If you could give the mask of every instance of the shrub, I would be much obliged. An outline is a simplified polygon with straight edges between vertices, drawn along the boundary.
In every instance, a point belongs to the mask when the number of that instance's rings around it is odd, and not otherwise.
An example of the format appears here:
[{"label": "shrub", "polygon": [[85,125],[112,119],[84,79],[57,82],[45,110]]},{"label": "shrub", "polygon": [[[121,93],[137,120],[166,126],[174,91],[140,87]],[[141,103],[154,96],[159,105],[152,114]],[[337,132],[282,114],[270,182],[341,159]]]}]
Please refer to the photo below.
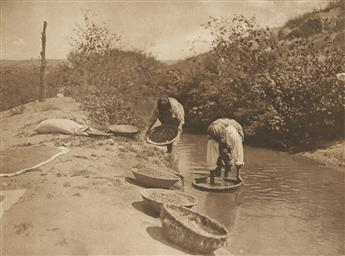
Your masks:
[{"label": "shrub", "polygon": [[132,115],[133,112],[130,106],[123,100],[118,98],[111,95],[99,94],[101,95],[92,94],[84,97],[82,103],[83,108],[89,112],[91,117],[94,122],[101,124],[127,124],[136,126],[143,127],[144,121],[143,119],[137,116]]},{"label": "shrub", "polygon": [[86,110],[88,110],[93,120],[99,123],[130,124],[134,124],[138,126],[143,126],[143,119],[137,116],[133,111],[133,107],[142,96],[141,92],[146,90],[148,94],[156,89],[151,86],[151,81],[155,70],[162,65],[152,57],[138,51],[126,51],[119,49],[118,43],[120,40],[120,36],[111,32],[105,24],[99,24],[93,21],[90,17],[90,12],[84,11],[84,24],[77,27],[76,31],[76,35],[73,39],[73,50],[69,55],[68,59],[69,63],[65,67],[65,78],[63,82],[64,87],[67,94],[79,99]]},{"label": "shrub", "polygon": [[254,19],[246,19],[242,15],[230,20],[212,18],[205,27],[211,30],[216,37],[213,43],[213,58],[218,58],[218,74],[207,70],[203,71],[213,75],[202,75],[202,80],[197,83],[192,90],[185,90],[181,96],[182,101],[190,93],[189,98],[185,105],[187,115],[186,120],[190,126],[204,128],[217,117],[233,117],[243,124],[249,141],[263,145],[284,148],[295,146],[311,146],[322,138],[332,138],[343,135],[344,127],[345,92],[343,83],[336,80],[336,73],[344,71],[345,63],[344,52],[336,48],[331,38],[326,39],[321,48],[317,48],[309,38],[279,41],[268,28],[259,28],[256,24]]},{"label": "shrub", "polygon": [[292,39],[295,38],[302,38],[300,37],[306,38],[311,36],[312,35],[322,32],[323,28],[324,28],[324,24],[322,20],[318,18],[314,18],[316,19],[309,19],[293,30],[288,36],[288,38]]},{"label": "shrub", "polygon": [[[1,62],[1,68],[0,73],[1,77],[0,92],[0,98],[3,99],[0,103],[0,110],[6,110],[38,99],[39,74],[40,60],[10,61],[5,60]],[[52,97],[56,95],[60,88],[59,86],[62,76],[60,72],[60,66],[62,65],[62,61],[47,60],[46,79],[46,97]]]}]

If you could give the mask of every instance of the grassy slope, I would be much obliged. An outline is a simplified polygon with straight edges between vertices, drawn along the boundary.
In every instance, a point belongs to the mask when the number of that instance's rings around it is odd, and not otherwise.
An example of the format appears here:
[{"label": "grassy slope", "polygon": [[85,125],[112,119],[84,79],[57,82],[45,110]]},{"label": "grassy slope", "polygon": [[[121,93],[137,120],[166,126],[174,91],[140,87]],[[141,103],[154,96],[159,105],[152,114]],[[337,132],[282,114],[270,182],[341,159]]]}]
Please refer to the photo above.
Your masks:
[{"label": "grassy slope", "polygon": [[[284,26],[277,28],[272,28],[274,34],[278,36],[279,40],[288,40],[292,39],[294,35],[300,35],[305,36],[305,30],[309,31],[307,36],[312,38],[315,44],[318,45],[325,37],[329,36],[335,39],[335,44],[341,49],[345,50],[345,2],[339,1],[335,4],[332,4],[323,10],[319,10],[304,14],[298,17],[289,20]],[[207,52],[179,61],[169,67],[178,70],[183,73],[190,72],[191,67],[202,68],[206,66],[212,54],[211,52]],[[316,20],[323,23],[323,31],[312,33],[313,29],[313,23],[309,22],[312,20]]]},{"label": "grassy slope", "polygon": [[[40,60],[36,59],[30,60],[1,60],[0,65],[1,78],[0,91],[0,96],[1,100],[0,105],[0,111],[7,109],[36,100],[38,97],[39,75],[40,65]],[[47,60],[46,75],[46,86],[47,96],[55,96],[58,91],[61,75],[57,73],[59,66],[65,62],[64,60]]]},{"label": "grassy slope", "polygon": [[[311,37],[316,46],[323,42],[326,37],[330,37],[334,39],[335,45],[345,51],[345,2],[338,1],[337,3],[331,4],[326,8],[322,10],[319,10],[304,14],[288,21],[285,26],[282,27],[278,33],[279,39],[282,40],[288,40],[294,37]],[[322,27],[320,31],[318,27],[320,25]]]}]

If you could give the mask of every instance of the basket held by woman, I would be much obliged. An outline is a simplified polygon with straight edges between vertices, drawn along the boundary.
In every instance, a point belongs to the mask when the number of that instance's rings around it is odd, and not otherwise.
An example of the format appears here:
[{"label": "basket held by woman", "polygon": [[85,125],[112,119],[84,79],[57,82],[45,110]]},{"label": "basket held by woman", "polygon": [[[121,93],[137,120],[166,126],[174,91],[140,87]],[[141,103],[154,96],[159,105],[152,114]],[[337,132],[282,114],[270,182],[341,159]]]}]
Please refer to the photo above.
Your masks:
[{"label": "basket held by woman", "polygon": [[165,146],[171,144],[177,139],[179,135],[178,128],[177,126],[167,125],[162,125],[154,128],[148,133],[146,137],[146,141],[151,144],[159,146]]}]

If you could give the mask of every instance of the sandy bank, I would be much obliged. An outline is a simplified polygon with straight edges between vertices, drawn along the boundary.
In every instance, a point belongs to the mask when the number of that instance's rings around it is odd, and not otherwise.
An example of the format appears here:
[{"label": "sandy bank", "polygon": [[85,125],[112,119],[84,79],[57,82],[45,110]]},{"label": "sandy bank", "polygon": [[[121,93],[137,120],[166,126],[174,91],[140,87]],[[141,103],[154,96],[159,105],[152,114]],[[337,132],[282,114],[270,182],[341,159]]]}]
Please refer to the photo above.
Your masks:
[{"label": "sandy bank", "polygon": [[315,150],[301,153],[301,155],[305,156],[312,159],[316,160],[322,164],[322,165],[331,166],[345,166],[345,141],[344,139],[340,139],[340,140],[328,142],[323,145],[320,146],[320,148]]},{"label": "sandy bank", "polygon": [[1,178],[0,189],[4,190],[25,189],[25,194],[1,217],[2,239],[1,255],[16,255],[21,254],[38,255],[76,254],[81,255],[90,254],[135,255],[139,254],[174,255],[179,255],[188,253],[168,242],[162,235],[160,220],[151,216],[144,210],[141,197],[139,193],[143,188],[131,182],[131,169],[135,166],[146,166],[169,171],[165,153],[161,150],[138,141],[121,138],[104,139],[100,140],[86,137],[61,135],[38,135],[33,132],[34,127],[40,122],[48,118],[69,118],[84,124],[90,124],[86,113],[80,110],[79,104],[69,98],[52,98],[43,103],[29,103],[22,109],[2,112],[0,116],[1,120],[1,150],[35,146],[36,145],[52,145],[57,146],[66,145],[72,149],[68,154],[62,156],[37,170],[18,176],[10,178]]}]

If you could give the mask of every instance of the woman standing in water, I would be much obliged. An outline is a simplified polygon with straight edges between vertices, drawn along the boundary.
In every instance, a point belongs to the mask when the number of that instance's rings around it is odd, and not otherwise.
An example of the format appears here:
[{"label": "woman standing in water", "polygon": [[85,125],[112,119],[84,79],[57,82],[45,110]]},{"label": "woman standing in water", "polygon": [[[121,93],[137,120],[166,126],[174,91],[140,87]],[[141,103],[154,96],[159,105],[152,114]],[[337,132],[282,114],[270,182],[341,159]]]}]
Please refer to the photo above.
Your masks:
[{"label": "woman standing in water", "polygon": [[[157,102],[157,107],[154,111],[150,120],[146,135],[150,132],[152,128],[155,124],[158,119],[162,125],[172,125],[177,127],[178,133],[178,138],[182,132],[182,128],[184,124],[184,109],[181,103],[178,102],[175,98],[169,97],[161,97]],[[170,153],[173,151],[173,146],[177,146],[178,140],[177,138],[174,143],[167,145],[167,152]]]},{"label": "woman standing in water", "polygon": [[235,164],[237,172],[236,178],[243,183],[243,181],[240,175],[240,170],[244,163],[244,156],[243,147],[244,135],[243,130],[241,126],[238,122],[233,119],[223,118],[216,120],[210,124],[207,130],[208,137],[207,154],[207,163],[209,167],[212,176],[221,177],[221,168],[224,162],[225,170],[224,177],[228,177],[229,172],[231,171],[231,167]]}]

